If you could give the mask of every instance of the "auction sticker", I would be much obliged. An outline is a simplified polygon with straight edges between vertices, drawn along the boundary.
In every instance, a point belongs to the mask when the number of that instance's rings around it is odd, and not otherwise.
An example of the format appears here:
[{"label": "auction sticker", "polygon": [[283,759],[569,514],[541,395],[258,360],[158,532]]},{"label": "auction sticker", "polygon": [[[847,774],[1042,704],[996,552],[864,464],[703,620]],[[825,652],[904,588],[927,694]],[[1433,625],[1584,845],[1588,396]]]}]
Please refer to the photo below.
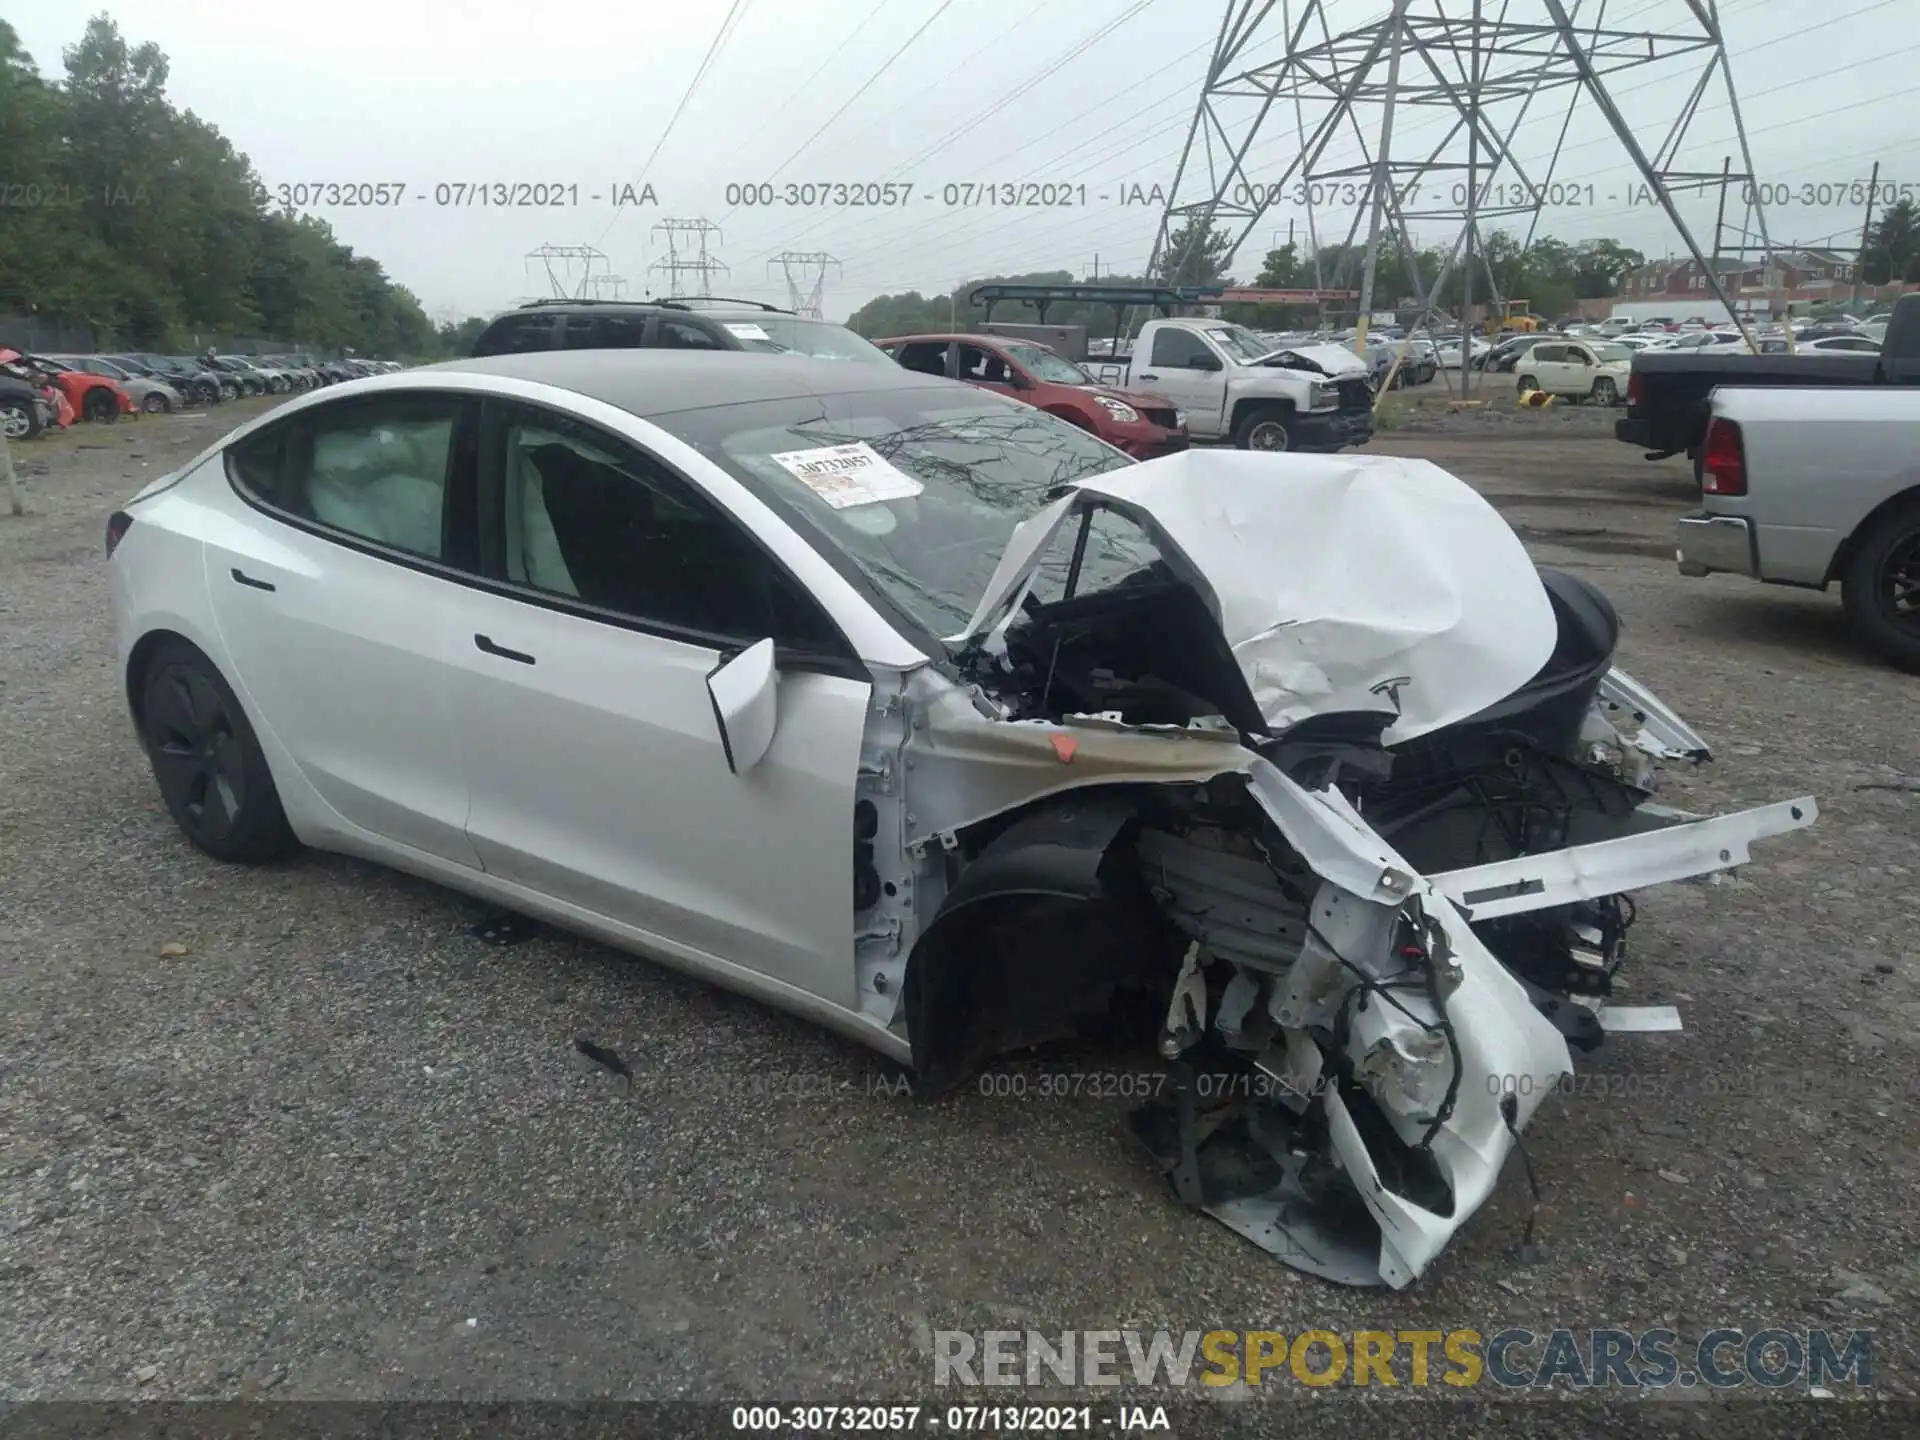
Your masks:
[{"label": "auction sticker", "polygon": [[809,488],[832,508],[839,509],[919,496],[925,486],[893,466],[863,441],[844,445],[772,454],[770,458]]},{"label": "auction sticker", "polygon": [[771,337],[761,326],[751,323],[726,323],[723,327],[739,339],[769,341]]}]

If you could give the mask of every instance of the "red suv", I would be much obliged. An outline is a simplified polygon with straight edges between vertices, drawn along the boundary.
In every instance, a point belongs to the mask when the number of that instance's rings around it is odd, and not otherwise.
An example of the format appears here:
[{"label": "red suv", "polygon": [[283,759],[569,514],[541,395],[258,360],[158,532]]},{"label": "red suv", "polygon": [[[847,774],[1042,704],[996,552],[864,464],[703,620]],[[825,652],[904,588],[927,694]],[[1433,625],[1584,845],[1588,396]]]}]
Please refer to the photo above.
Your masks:
[{"label": "red suv", "polygon": [[1140,460],[1186,450],[1190,443],[1184,415],[1170,406],[1164,397],[1124,392],[1103,386],[1081,368],[1040,343],[975,333],[882,338],[873,342],[906,369],[953,378],[1018,399],[1070,422]]}]

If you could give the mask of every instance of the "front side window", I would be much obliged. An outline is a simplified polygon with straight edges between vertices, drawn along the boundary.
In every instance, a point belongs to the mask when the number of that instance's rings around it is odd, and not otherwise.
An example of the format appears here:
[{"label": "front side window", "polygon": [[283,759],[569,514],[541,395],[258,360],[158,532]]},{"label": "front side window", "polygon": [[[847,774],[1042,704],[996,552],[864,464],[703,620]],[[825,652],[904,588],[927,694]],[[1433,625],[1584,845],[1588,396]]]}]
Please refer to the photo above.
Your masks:
[{"label": "front side window", "polygon": [[1186,330],[1169,326],[1157,330],[1151,350],[1150,363],[1154,365],[1181,368],[1188,366],[1194,358],[1211,357],[1212,352],[1199,337]]},{"label": "front side window", "polygon": [[906,344],[897,349],[898,362],[902,367],[915,372],[944,377],[947,373],[948,341],[923,341]]},{"label": "front side window", "polygon": [[287,435],[287,450],[271,498],[279,507],[350,536],[429,560],[444,560],[447,505],[454,436],[462,402],[449,397],[398,395],[319,408],[303,414]]},{"label": "front side window", "polygon": [[501,429],[504,575],[510,582],[660,627],[750,643],[769,636],[786,648],[838,654],[846,647],[815,600],[730,516],[660,464],[619,442],[556,415],[514,409]]},{"label": "front side window", "polygon": [[767,314],[744,320],[724,320],[720,322],[746,349],[772,353],[789,353],[815,358],[891,363],[891,357],[864,337],[839,324],[787,315]]},{"label": "front side window", "polygon": [[1037,344],[1008,345],[1006,352],[1008,357],[1039,379],[1048,382],[1075,385],[1092,385],[1094,379],[1077,365],[1063,358],[1053,351]]},{"label": "front side window", "polygon": [[1008,384],[1012,382],[1011,372],[999,354],[979,346],[962,344],[959,348],[959,377],[975,383]]},{"label": "front side window", "polygon": [[[965,626],[1016,526],[1044,504],[1060,485],[1135,463],[1121,452],[1050,414],[986,392],[915,387],[715,407],[656,416],[653,420],[741,479],[822,550],[851,564],[887,604],[933,636],[952,634]],[[1104,552],[1089,554],[1081,589],[1109,583],[1112,559]]]}]

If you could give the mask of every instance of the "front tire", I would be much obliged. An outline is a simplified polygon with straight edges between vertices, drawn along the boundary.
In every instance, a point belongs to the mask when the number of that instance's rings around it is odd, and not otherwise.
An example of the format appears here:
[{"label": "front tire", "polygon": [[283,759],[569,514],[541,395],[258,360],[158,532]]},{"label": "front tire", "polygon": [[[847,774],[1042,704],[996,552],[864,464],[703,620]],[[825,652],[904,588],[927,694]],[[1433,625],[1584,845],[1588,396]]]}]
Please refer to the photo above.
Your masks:
[{"label": "front tire", "polygon": [[85,393],[82,404],[82,415],[84,419],[100,423],[112,423],[119,418],[120,408],[113,394],[102,388],[96,388]]},{"label": "front tire", "polygon": [[165,395],[156,392],[148,395],[142,403],[142,408],[145,414],[153,415],[169,413],[171,409],[171,404]]},{"label": "front tire", "polygon": [[1618,392],[1614,381],[1608,377],[1601,377],[1596,380],[1591,393],[1591,397],[1595,403],[1609,407],[1615,406],[1618,402]]},{"label": "front tire", "polygon": [[154,654],[141,680],[140,734],[163,799],[180,828],[197,847],[214,858],[231,863],[259,863],[285,854],[296,845],[260,744],[235,695],[208,658],[184,641],[169,641]]},{"label": "front tire", "polygon": [[1880,655],[1899,669],[1920,674],[1920,498],[1910,498],[1873,523],[1853,547],[1841,576],[1843,606],[1850,622]]},{"label": "front tire", "polygon": [[1233,438],[1236,447],[1244,450],[1283,453],[1292,449],[1293,443],[1287,412],[1277,408],[1261,408],[1248,411],[1236,425]]}]

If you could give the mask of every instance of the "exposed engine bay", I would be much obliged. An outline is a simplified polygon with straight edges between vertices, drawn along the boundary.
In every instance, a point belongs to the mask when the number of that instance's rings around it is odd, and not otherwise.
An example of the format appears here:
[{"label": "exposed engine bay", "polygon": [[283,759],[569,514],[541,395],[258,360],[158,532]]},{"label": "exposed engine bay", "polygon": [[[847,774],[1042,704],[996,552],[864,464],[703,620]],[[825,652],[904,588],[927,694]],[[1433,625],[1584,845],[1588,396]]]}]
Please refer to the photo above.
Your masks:
[{"label": "exposed engine bay", "polygon": [[[1202,560],[1203,532],[1165,524],[1154,535],[1161,557],[1106,588],[1077,594],[1081,540],[1061,599],[1034,599],[1036,540],[1003,564],[1003,613],[984,607],[959,663],[973,708],[928,711],[904,745],[907,805],[935,817],[908,844],[922,898],[940,902],[913,942],[900,1003],[917,1071],[934,1090],[965,1079],[999,1055],[1132,1017],[1169,1072],[1167,1089],[1132,1115],[1132,1130],[1179,1196],[1296,1268],[1353,1285],[1409,1285],[1490,1193],[1537,1105],[1572,1069],[1572,1053],[1599,1046],[1635,914],[1631,890],[1744,864],[1750,842],[1814,823],[1811,798],[1707,820],[1656,804],[1656,762],[1709,760],[1701,739],[1613,663],[1620,622],[1606,596],[1579,577],[1540,569],[1493,538],[1427,631],[1403,612],[1357,639],[1351,604],[1333,619],[1340,650],[1299,623],[1236,623],[1228,563]],[[1018,775],[1031,800],[994,809],[987,795],[996,774]],[[1324,660],[1372,645],[1364,673],[1349,679]],[[1475,584],[1504,606],[1477,638]],[[1477,652],[1480,688],[1445,689]],[[1449,496],[1457,526],[1477,523]]]}]

